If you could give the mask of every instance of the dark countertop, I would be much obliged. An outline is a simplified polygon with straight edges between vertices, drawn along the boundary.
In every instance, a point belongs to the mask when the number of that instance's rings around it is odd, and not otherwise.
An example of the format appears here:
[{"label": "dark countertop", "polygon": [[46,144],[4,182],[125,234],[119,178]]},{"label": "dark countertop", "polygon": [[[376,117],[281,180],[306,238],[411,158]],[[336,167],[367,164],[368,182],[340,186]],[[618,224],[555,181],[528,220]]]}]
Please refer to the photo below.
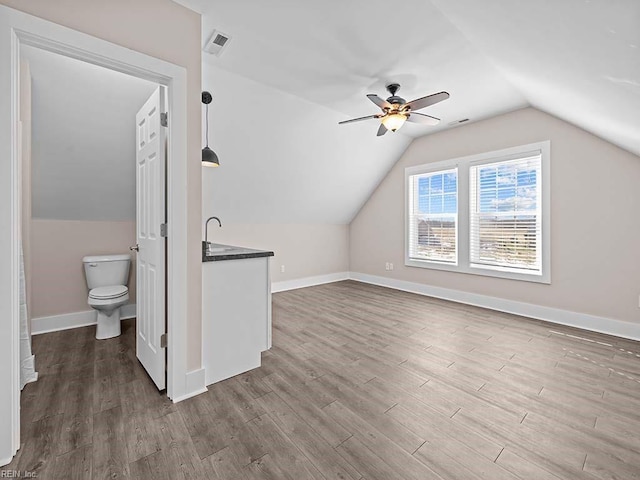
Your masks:
[{"label": "dark countertop", "polygon": [[268,251],[258,250],[235,246],[219,244],[213,244],[214,252],[207,252],[204,240],[202,243],[202,261],[205,262],[233,260],[267,257],[274,256],[274,251]]}]

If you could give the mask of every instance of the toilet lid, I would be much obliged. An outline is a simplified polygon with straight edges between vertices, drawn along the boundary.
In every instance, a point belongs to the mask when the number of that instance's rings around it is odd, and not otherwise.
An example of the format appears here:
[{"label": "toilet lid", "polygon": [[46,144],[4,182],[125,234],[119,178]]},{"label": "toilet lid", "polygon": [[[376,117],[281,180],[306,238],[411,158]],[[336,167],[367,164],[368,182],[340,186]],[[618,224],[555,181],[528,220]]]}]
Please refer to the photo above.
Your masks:
[{"label": "toilet lid", "polygon": [[123,296],[128,293],[128,287],[121,285],[111,286],[99,287],[92,289],[89,293],[89,297],[96,299],[110,299],[117,298]]}]

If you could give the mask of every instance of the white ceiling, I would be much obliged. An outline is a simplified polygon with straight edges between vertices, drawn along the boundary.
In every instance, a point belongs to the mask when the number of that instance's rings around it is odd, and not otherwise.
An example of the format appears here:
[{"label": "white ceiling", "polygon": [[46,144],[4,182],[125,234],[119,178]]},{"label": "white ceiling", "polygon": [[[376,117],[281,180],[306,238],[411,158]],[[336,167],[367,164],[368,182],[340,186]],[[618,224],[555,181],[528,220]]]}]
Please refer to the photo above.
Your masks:
[{"label": "white ceiling", "polygon": [[468,41],[486,55],[501,73],[534,107],[561,118],[636,154],[640,154],[640,0],[544,0],[528,1],[498,0],[432,0],[458,30],[463,32]]},{"label": "white ceiling", "polygon": [[569,121],[634,153],[640,154],[640,4],[637,0],[406,0],[399,2],[376,0],[326,0],[319,2],[242,0],[231,2],[219,0],[177,0],[182,4],[203,14],[203,44],[215,27],[233,37],[220,59],[203,53],[205,61],[341,112],[346,118],[374,113],[376,108],[363,96],[367,93],[384,94],[384,83],[398,80],[404,87],[400,92],[407,100],[441,90],[451,93],[451,99],[426,111],[443,119],[439,127],[404,126],[401,133],[416,136],[436,132],[456,120],[469,117],[472,121],[530,105]]},{"label": "white ceiling", "polygon": [[118,221],[135,219],[135,114],[158,85],[134,77],[35,48],[23,46],[21,50],[22,57],[29,61],[32,78],[32,214],[36,218],[71,220],[101,220]]},{"label": "white ceiling", "polygon": [[[231,2],[192,0],[203,12],[203,42],[216,28],[232,36],[231,42],[219,58],[203,53],[204,61],[327,107],[341,113],[341,120],[376,113],[380,110],[364,96],[368,93],[376,93],[385,99],[388,95],[384,86],[392,81],[401,83],[400,95],[409,100],[444,90],[451,94],[451,99],[424,111],[443,120],[437,128],[408,124],[401,130],[402,134],[414,137],[441,130],[450,122],[464,118],[476,120],[526,106],[527,101],[459,30],[452,25],[437,8],[425,0],[407,0],[393,3],[371,0],[304,2],[277,0],[266,2],[255,0]],[[374,136],[378,127],[373,119],[369,126]],[[388,27],[392,23],[398,24],[398,34]],[[390,15],[398,21],[389,21]]]},{"label": "white ceiling", "polygon": [[[215,28],[231,36],[231,40],[219,58],[203,52],[203,89],[212,89],[216,111],[225,112],[226,126],[217,116],[213,121],[214,147],[222,153],[222,168],[203,172],[204,214],[221,213],[236,221],[349,222],[413,138],[448,128],[457,120],[469,118],[471,122],[530,105],[557,116],[634,153],[640,154],[640,0],[404,0],[400,2],[365,0],[306,2],[290,0],[177,0],[184,5],[203,14],[203,46]],[[443,119],[436,128],[406,123],[399,132],[376,139],[376,121],[337,126],[337,121],[378,112],[364,95],[371,92],[386,97],[384,87],[389,81],[402,83],[401,95],[408,100],[445,89],[452,98],[423,111]],[[243,192],[256,192],[253,198]]]}]

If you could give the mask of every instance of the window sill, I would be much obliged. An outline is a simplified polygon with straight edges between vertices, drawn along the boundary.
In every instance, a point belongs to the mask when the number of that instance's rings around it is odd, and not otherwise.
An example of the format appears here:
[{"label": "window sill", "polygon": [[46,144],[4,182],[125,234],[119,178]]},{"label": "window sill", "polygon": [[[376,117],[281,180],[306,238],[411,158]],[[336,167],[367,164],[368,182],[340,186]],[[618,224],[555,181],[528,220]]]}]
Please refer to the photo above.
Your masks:
[{"label": "window sill", "polygon": [[476,266],[471,266],[450,264],[425,260],[421,260],[405,258],[405,266],[429,269],[482,276],[537,283],[547,284],[551,284],[550,276],[549,272],[541,274],[522,273],[511,271],[505,269]]}]

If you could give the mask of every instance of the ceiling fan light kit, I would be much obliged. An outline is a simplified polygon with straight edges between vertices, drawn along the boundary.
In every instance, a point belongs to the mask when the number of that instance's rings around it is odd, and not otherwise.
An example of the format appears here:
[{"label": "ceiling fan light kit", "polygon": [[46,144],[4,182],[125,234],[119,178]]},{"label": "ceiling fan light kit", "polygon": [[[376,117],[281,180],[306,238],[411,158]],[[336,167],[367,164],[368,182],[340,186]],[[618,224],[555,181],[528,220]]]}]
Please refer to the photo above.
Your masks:
[{"label": "ceiling fan light kit", "polygon": [[389,129],[393,132],[397,131],[407,121],[420,124],[433,126],[439,123],[440,119],[425,114],[417,113],[416,110],[422,109],[440,102],[449,98],[450,94],[445,91],[419,98],[407,103],[405,99],[396,95],[397,92],[400,88],[400,84],[393,83],[386,86],[391,96],[384,100],[375,94],[368,94],[367,97],[382,110],[382,113],[348,120],[338,123],[343,124],[372,119],[381,119],[381,124],[378,131],[377,136],[383,136]]},{"label": "ceiling fan light kit", "polygon": [[407,115],[400,113],[394,113],[386,115],[382,118],[382,123],[386,128],[388,130],[394,132],[400,128],[404,124],[407,119]]}]

